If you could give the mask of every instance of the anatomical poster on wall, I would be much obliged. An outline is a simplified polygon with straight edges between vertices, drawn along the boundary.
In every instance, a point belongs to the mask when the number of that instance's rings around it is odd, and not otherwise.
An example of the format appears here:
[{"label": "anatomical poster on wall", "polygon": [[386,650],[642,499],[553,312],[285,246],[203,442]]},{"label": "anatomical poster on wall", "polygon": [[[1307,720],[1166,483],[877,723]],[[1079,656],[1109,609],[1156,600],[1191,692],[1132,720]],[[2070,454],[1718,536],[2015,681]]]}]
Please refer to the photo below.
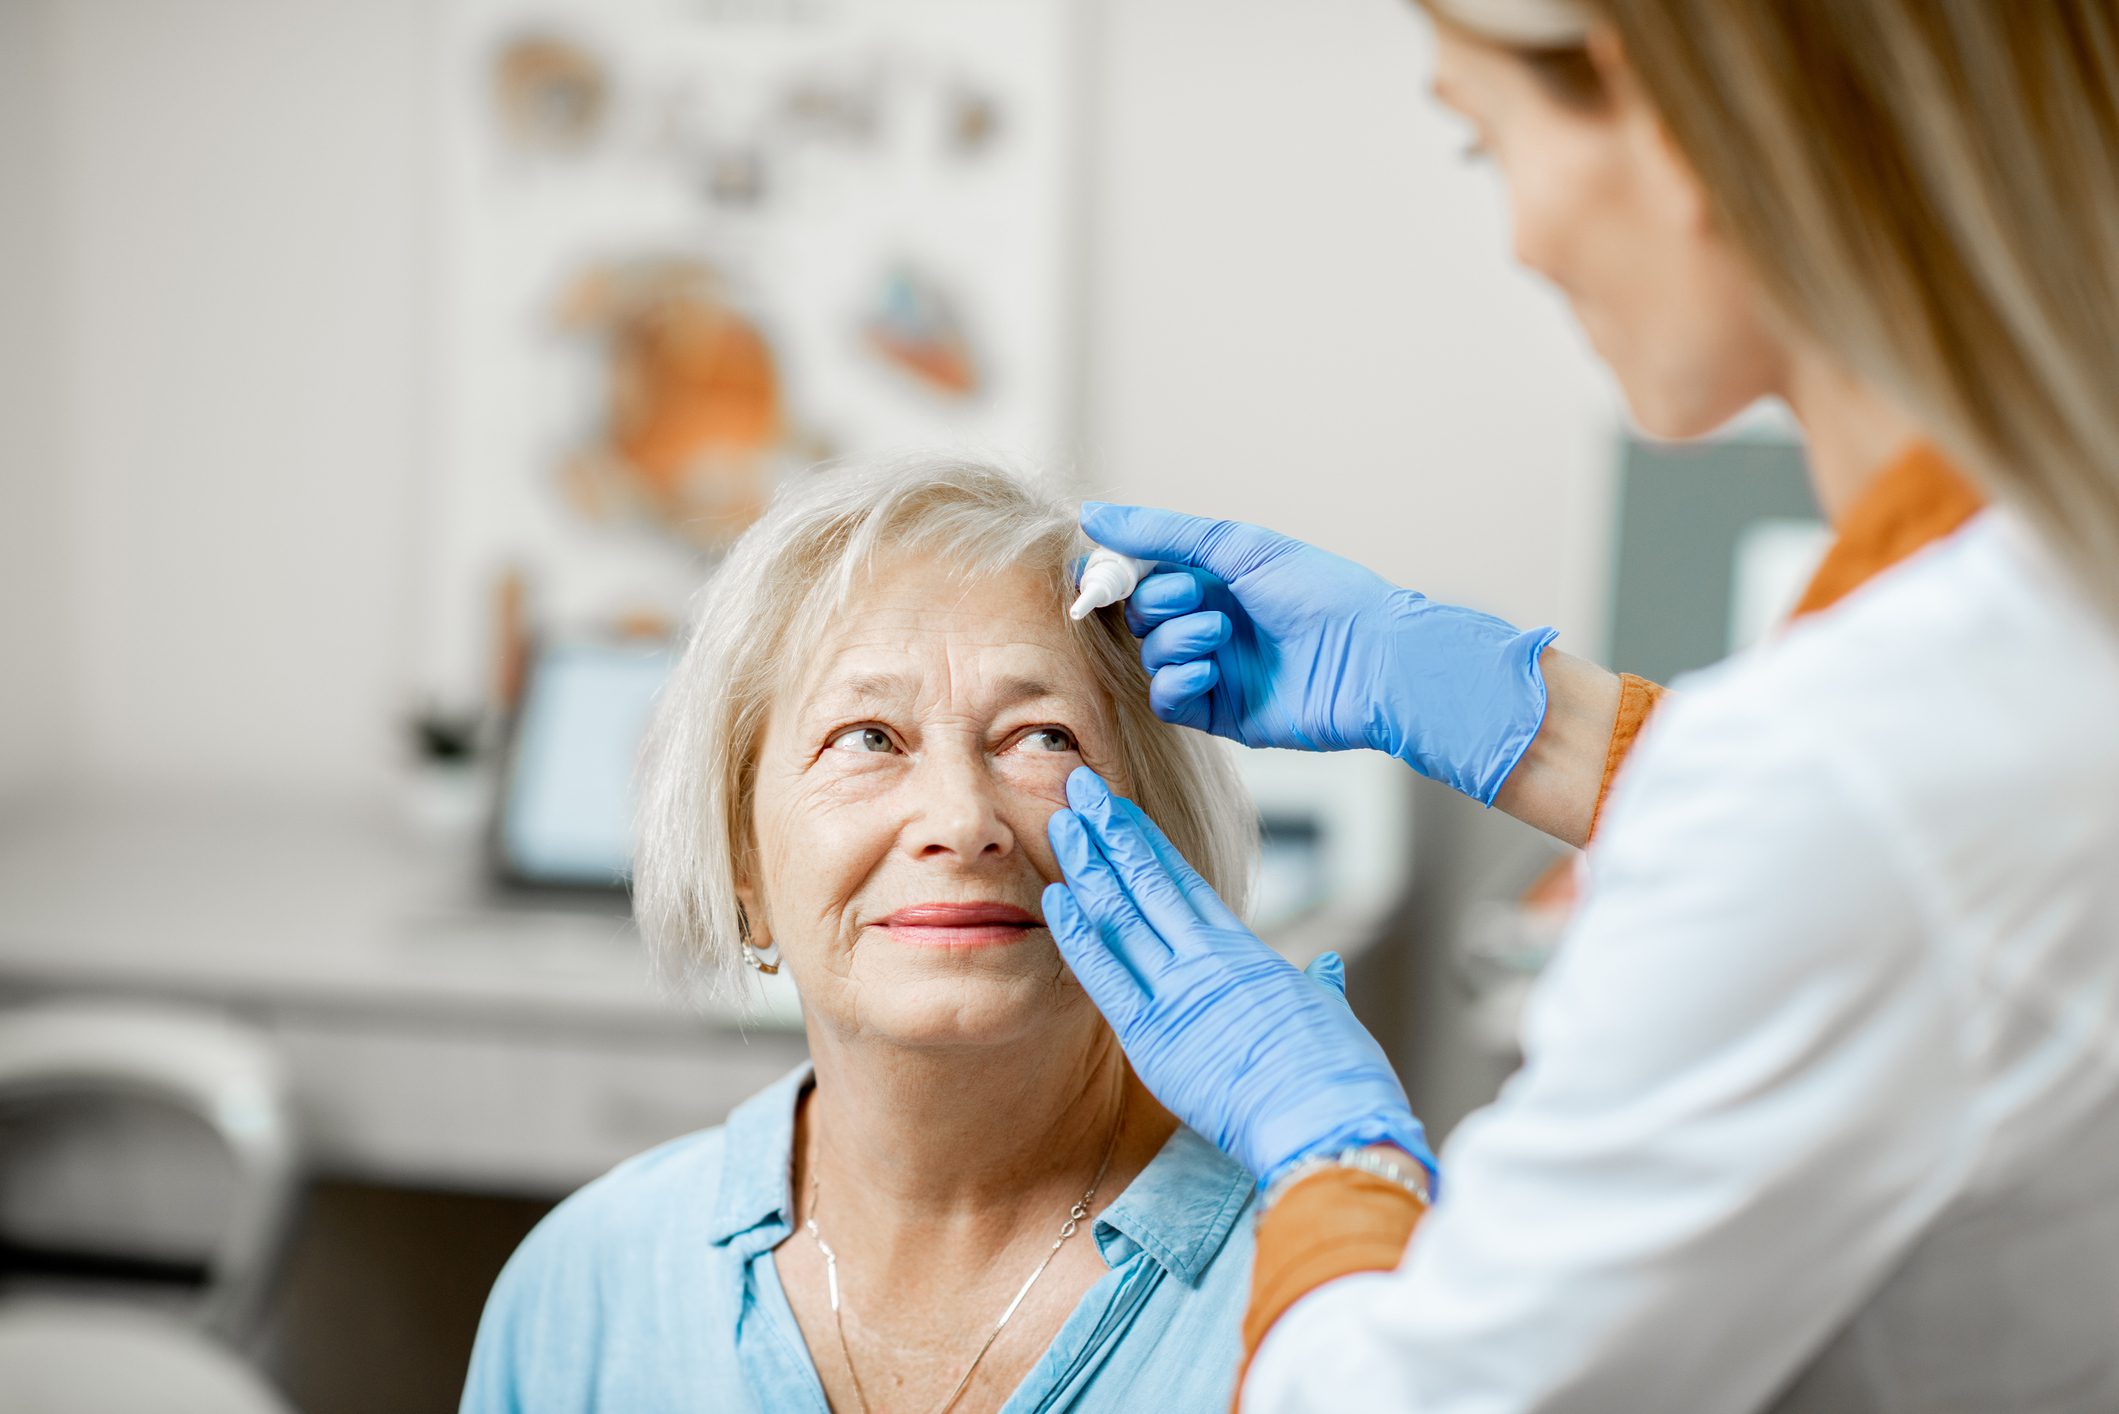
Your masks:
[{"label": "anatomical poster on wall", "polygon": [[492,691],[496,600],[550,632],[675,620],[714,559],[783,482],[830,458],[945,444],[1045,463],[1068,449],[1078,300],[1068,281],[1076,231],[1078,4],[1056,0],[447,0],[439,91],[433,328],[433,469],[419,672],[435,698],[468,702]]}]

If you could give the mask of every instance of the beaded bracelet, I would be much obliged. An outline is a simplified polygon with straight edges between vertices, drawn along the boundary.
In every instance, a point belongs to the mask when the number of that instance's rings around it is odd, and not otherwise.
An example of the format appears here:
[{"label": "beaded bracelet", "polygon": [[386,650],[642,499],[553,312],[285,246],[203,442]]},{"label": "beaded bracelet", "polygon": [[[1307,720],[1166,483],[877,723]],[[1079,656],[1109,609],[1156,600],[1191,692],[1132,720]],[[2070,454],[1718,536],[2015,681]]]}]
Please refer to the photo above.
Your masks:
[{"label": "beaded bracelet", "polygon": [[1416,1161],[1402,1162],[1373,1147],[1356,1146],[1328,1155],[1315,1155],[1297,1162],[1268,1187],[1259,1209],[1261,1216],[1298,1181],[1324,1169],[1336,1167],[1351,1168],[1391,1182],[1411,1193],[1425,1209],[1432,1201],[1426,1169]]}]

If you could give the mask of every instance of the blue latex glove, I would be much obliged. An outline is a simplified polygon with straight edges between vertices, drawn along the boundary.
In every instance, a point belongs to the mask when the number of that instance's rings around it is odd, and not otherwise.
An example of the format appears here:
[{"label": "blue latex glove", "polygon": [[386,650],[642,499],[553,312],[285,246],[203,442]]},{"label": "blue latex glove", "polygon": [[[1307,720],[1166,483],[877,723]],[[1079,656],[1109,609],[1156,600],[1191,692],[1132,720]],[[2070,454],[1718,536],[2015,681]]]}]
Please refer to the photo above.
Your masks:
[{"label": "blue latex glove", "polygon": [[1088,537],[1121,553],[1161,563],[1136,589],[1125,610],[1152,678],[1150,701],[1159,717],[1250,745],[1320,750],[1377,749],[1489,806],[1543,723],[1547,694],[1538,658],[1556,635],[1552,629],[1522,631],[1499,619],[1397,588],[1355,563],[1259,527],[1140,507],[1088,502],[1081,513]]},{"label": "blue latex glove", "polygon": [[1337,954],[1326,954],[1304,973],[1252,935],[1137,807],[1111,793],[1095,772],[1080,767],[1068,777],[1069,809],[1054,813],[1047,828],[1066,881],[1047,886],[1042,901],[1046,924],[1085,990],[1105,1015],[1140,1079],[1173,1114],[1235,1158],[1264,1184],[1303,1158],[1369,1143],[1397,1143],[1435,1172],[1434,1158],[1389,1061],[1344,1000],[1344,971]]}]

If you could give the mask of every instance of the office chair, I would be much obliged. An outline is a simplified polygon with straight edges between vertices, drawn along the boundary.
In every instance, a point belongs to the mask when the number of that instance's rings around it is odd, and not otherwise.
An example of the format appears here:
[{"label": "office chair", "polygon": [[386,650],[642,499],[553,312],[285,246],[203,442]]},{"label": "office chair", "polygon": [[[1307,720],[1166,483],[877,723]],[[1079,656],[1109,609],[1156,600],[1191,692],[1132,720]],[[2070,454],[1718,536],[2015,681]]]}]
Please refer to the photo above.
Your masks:
[{"label": "office chair", "polygon": [[124,1409],[171,1414],[291,1414],[289,1407],[235,1351],[253,1329],[286,1241],[299,1174],[287,1082],[278,1057],[265,1038],[209,1013],[148,1004],[43,1003],[0,1013],[0,1105],[27,1100],[128,1097],[170,1106],[204,1123],[234,1163],[226,1219],[190,1316],[109,1300],[21,1298],[0,1302],[0,1386],[8,1409],[26,1414],[77,1414]]}]

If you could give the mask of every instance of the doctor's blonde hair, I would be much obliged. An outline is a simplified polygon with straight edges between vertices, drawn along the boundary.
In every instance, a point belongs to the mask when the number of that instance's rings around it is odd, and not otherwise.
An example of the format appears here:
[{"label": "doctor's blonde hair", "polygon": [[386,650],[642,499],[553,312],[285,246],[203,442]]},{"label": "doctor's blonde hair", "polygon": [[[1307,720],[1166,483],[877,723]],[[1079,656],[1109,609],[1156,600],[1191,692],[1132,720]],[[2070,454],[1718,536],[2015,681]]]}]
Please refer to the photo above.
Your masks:
[{"label": "doctor's blonde hair", "polygon": [[[774,703],[799,681],[811,648],[859,590],[871,569],[911,555],[947,567],[968,582],[1028,570],[1049,580],[1053,616],[1062,622],[1072,591],[1071,560],[1088,548],[1078,529],[1078,505],[996,466],[960,457],[922,456],[821,469],[786,489],[737,541],[698,597],[688,644],[655,712],[644,756],[633,892],[635,913],[664,979],[688,994],[736,995],[746,926],[736,888],[752,869],[752,803],[757,751]],[[1223,742],[1158,720],[1148,705],[1148,679],[1120,608],[1113,606],[1075,625],[1074,639],[1111,705],[1118,749],[1135,800],[1233,910],[1244,912],[1259,840],[1255,810]]]},{"label": "doctor's blonde hair", "polygon": [[1588,55],[1595,26],[1609,24],[1632,74],[1700,180],[1722,229],[1747,257],[1769,299],[1791,325],[1899,402],[1993,499],[2017,508],[2061,554],[2107,615],[2119,620],[2119,3],[2103,0],[1428,0],[1427,7],[1465,31],[1518,51],[1545,70]]}]

